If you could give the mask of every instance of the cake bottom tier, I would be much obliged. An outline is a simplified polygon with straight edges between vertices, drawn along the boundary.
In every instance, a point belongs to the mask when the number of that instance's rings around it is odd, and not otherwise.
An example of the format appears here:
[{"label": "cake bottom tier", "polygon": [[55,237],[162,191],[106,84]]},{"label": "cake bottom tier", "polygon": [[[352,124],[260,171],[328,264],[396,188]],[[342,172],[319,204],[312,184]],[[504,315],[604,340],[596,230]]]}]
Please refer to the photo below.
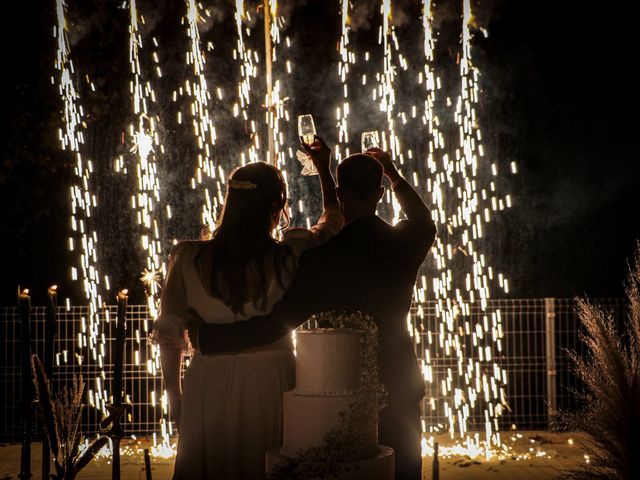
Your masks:
[{"label": "cake bottom tier", "polygon": [[[327,433],[339,426],[341,415],[348,415],[351,405],[359,399],[357,395],[334,396],[320,396],[301,394],[295,390],[283,393],[283,414],[284,418],[283,427],[283,444],[282,453],[293,458],[298,450],[320,445]],[[377,415],[375,415],[366,422],[369,425],[361,425],[364,435],[363,444],[364,452],[376,452],[378,442],[377,435]]]},{"label": "cake bottom tier", "polygon": [[[394,452],[392,448],[384,446],[379,446],[377,455],[372,457],[352,462],[345,464],[345,471],[342,471],[337,477],[330,477],[335,480],[394,480],[394,471],[395,467],[394,460]],[[287,457],[278,451],[271,451],[266,453],[266,470],[268,474],[280,462],[287,460]]]}]

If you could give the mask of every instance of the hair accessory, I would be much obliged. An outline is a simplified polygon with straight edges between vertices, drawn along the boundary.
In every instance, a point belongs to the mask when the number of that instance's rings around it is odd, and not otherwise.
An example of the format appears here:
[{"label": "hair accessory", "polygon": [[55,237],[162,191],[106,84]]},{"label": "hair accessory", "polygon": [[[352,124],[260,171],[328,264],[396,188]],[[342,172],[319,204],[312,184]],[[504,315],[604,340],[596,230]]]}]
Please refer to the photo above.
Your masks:
[{"label": "hair accessory", "polygon": [[229,188],[233,189],[248,190],[252,190],[257,189],[257,185],[254,183],[250,181],[244,180],[238,180],[230,179],[229,178],[228,183]]}]

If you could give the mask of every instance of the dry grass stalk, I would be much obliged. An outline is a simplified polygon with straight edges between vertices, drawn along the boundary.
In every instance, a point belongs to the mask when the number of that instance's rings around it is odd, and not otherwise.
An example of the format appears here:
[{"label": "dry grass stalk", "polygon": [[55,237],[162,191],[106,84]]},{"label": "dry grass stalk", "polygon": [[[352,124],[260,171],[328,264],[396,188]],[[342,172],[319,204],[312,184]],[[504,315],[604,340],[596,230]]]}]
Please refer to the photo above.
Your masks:
[{"label": "dry grass stalk", "polygon": [[637,245],[634,264],[630,267],[626,286],[627,316],[624,331],[620,331],[611,312],[584,299],[577,299],[579,317],[586,332],[581,336],[587,348],[587,355],[581,357],[572,352],[576,372],[585,384],[586,393],[582,394],[586,407],[578,413],[564,416],[564,423],[570,428],[587,432],[592,442],[585,447],[590,458],[589,463],[564,473],[561,478],[575,480],[608,479],[625,480],[640,479],[640,389],[640,241]]},{"label": "dry grass stalk", "polygon": [[85,449],[79,450],[84,438],[80,429],[84,383],[81,377],[74,376],[71,388],[65,386],[60,392],[53,396],[41,362],[37,356],[32,355],[32,365],[37,396],[42,414],[45,433],[49,441],[56,472],[51,474],[51,479],[58,480],[73,480],[84,466],[88,464],[91,460],[108,441],[108,437],[97,437]]}]

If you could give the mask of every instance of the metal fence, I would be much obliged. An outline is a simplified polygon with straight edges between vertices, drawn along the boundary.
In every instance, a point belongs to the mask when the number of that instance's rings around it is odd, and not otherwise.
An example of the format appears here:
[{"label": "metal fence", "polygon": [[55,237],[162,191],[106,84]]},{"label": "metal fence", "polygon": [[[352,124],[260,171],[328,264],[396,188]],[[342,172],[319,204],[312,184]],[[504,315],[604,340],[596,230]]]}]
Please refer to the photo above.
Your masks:
[{"label": "metal fence", "polygon": [[[581,406],[574,392],[580,390],[581,385],[573,373],[568,350],[583,351],[584,347],[579,339],[580,322],[576,314],[574,299],[531,299],[489,300],[484,314],[500,311],[503,326],[502,351],[495,360],[507,373],[506,395],[509,407],[500,419],[501,429],[508,429],[514,424],[521,429],[546,429],[555,410],[574,410]],[[93,434],[102,416],[107,386],[111,379],[111,348],[115,325],[116,307],[107,305],[100,314],[104,321],[104,341],[93,349],[86,347],[88,307],[57,307],[58,316],[52,389],[57,390],[71,381],[74,375],[81,374],[86,382],[86,407],[83,414],[82,425],[84,433]],[[167,426],[168,410],[158,361],[146,339],[151,327],[147,306],[131,305],[127,309],[129,334],[125,348],[124,387],[134,410],[125,430],[132,435],[154,435]],[[0,330],[4,338],[0,356],[0,439],[5,440],[17,439],[19,435],[18,403],[20,395],[20,364],[17,308],[0,307]],[[420,339],[416,338],[416,350],[420,360],[424,360],[424,346],[429,331],[437,337],[439,319],[435,315],[435,302],[426,302],[419,305],[422,311]],[[45,307],[33,307],[31,311],[32,351],[42,355],[44,332]],[[442,409],[432,409],[434,399],[428,387],[423,406],[423,418],[428,425],[447,424]],[[442,376],[451,365],[451,358],[433,354],[429,360],[436,379]],[[621,319],[624,304],[622,299],[596,299]],[[471,422],[480,428],[485,419],[472,417]],[[102,365],[96,348],[104,348]],[[414,305],[411,315],[416,319],[418,305]]]},{"label": "metal fence", "polygon": [[[87,335],[89,310],[86,306],[57,307],[57,333],[54,344],[55,358],[52,379],[52,391],[59,391],[62,386],[71,384],[74,375],[81,375],[85,383],[85,407],[83,411],[82,430],[90,435],[96,432],[97,427],[105,412],[104,406],[113,371],[111,359],[115,333],[117,306],[106,306],[100,313],[105,337],[103,342],[93,348],[87,347]],[[160,431],[162,418],[167,418],[167,405],[163,395],[163,387],[159,362],[146,340],[152,325],[146,305],[128,305],[127,310],[128,334],[125,345],[123,376],[123,386],[132,408],[131,417],[125,427],[129,434],[150,435]],[[2,363],[0,367],[0,430],[2,439],[18,439],[20,424],[17,406],[20,399],[21,380],[20,369],[20,346],[17,308],[0,307],[0,330],[3,334]],[[43,358],[45,321],[45,307],[31,307],[31,320],[32,352]],[[103,361],[96,355],[101,348]]]}]

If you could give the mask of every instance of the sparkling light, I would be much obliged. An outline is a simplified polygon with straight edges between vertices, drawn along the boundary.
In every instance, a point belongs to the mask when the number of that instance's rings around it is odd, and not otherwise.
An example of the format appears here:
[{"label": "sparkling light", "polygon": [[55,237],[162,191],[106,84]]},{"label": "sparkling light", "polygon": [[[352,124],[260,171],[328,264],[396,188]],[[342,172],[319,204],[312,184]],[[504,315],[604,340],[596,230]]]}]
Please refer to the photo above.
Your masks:
[{"label": "sparkling light", "polygon": [[[57,84],[63,104],[63,127],[59,132],[62,149],[70,152],[75,161],[74,174],[71,187],[71,224],[72,236],[69,241],[70,251],[74,250],[74,243],[80,245],[79,263],[84,293],[89,305],[88,328],[84,328],[78,337],[78,349],[88,348],[92,351],[91,359],[100,366],[104,364],[105,336],[102,331],[102,324],[99,311],[103,303],[101,291],[97,249],[98,237],[93,219],[98,206],[96,196],[91,190],[93,183],[93,166],[91,160],[84,159],[81,152],[81,146],[84,142],[83,129],[83,110],[79,100],[79,95],[73,80],[74,68],[70,56],[70,49],[66,31],[66,1],[56,0],[57,21],[53,32],[57,45],[55,68],[59,75]],[[106,414],[106,404],[108,400],[106,390],[98,389],[93,397],[95,406]],[[72,277],[76,277],[76,268],[72,266]],[[99,377],[94,381],[99,384]]]},{"label": "sparkling light", "polygon": [[[193,129],[199,149],[196,172],[192,182],[193,189],[197,187],[204,193],[204,200],[201,219],[203,224],[213,230],[216,210],[221,203],[221,193],[225,179],[225,173],[222,166],[214,163],[212,149],[216,142],[216,132],[210,112],[211,89],[205,77],[205,57],[201,49],[200,37],[197,23],[200,19],[199,9],[195,0],[187,0],[187,12],[186,19],[188,36],[190,40],[190,50],[187,54],[187,64],[193,66],[195,81],[186,81],[186,94],[192,98],[191,110]],[[210,189],[213,184],[216,190]]]},{"label": "sparkling light", "polygon": [[[349,0],[341,0],[341,35],[339,45],[338,76],[342,85],[342,100],[336,110],[337,114],[338,139],[335,152],[338,161],[350,154],[348,145],[350,140],[348,128],[348,118],[350,111],[350,107],[348,97],[348,85],[349,65],[355,62],[355,54],[349,51],[349,33],[350,29],[349,25],[350,21],[349,14]],[[341,151],[344,149],[344,157]]]},{"label": "sparkling light", "polygon": [[[129,7],[130,18],[129,31],[129,58],[133,77],[130,84],[133,112],[133,121],[129,126],[129,131],[133,145],[130,152],[134,153],[135,171],[137,176],[136,189],[131,199],[131,205],[134,210],[140,234],[140,244],[145,256],[145,267],[142,273],[141,280],[145,286],[148,307],[152,320],[156,319],[159,313],[160,301],[160,290],[166,270],[165,257],[161,244],[162,219],[161,215],[163,211],[170,212],[170,206],[161,199],[160,181],[156,156],[156,150],[164,151],[156,126],[162,122],[158,114],[152,115],[149,109],[155,102],[156,95],[150,79],[143,83],[139,55],[142,46],[142,36],[139,29],[136,0],[130,0]],[[151,355],[155,364],[159,362],[159,348],[152,346]],[[170,444],[168,435],[163,428],[162,443],[165,447]],[[157,65],[159,58],[155,51],[152,59]],[[138,352],[136,350],[136,363],[139,364]],[[166,420],[162,417],[161,424],[165,424]],[[158,46],[154,38],[154,45]],[[157,72],[160,77],[159,66]]]},{"label": "sparkling light", "polygon": [[[459,141],[457,147],[447,149],[435,112],[436,94],[440,84],[431,67],[434,55],[431,1],[425,0],[423,6],[424,50],[425,59],[424,80],[426,89],[425,116],[429,139],[426,162],[430,173],[427,185],[431,198],[434,219],[439,227],[439,234],[432,250],[433,260],[429,265],[431,281],[416,285],[416,301],[426,297],[427,287],[431,286],[437,303],[436,314],[439,321],[438,330],[439,342],[433,342],[430,334],[424,352],[423,370],[426,381],[438,392],[429,400],[433,409],[441,409],[449,420],[445,429],[450,435],[465,439],[467,448],[481,448],[488,456],[492,446],[502,445],[497,421],[507,404],[505,395],[506,373],[496,361],[502,348],[502,316],[500,310],[487,313],[486,308],[494,273],[481,250],[486,223],[490,222],[492,212],[501,209],[502,199],[498,201],[494,181],[487,183],[480,170],[485,169],[488,161],[484,156],[481,141],[481,134],[475,109],[479,96],[478,81],[479,73],[471,61],[470,26],[472,19],[470,1],[464,0],[460,74],[461,88],[455,107],[454,118],[458,127]],[[483,444],[479,445],[477,435],[474,442],[469,443],[469,417],[480,408],[485,419]],[[432,360],[435,356],[453,359],[457,368],[448,368],[445,377],[434,378]],[[500,286],[508,293],[508,282],[499,274]],[[434,433],[442,428],[431,425],[428,432]],[[495,163],[491,165],[493,176],[497,175]],[[472,312],[473,306],[478,304],[480,313]]]},{"label": "sparkling light", "polygon": [[[497,362],[502,349],[503,319],[500,311],[487,312],[487,300],[495,283],[505,292],[509,292],[509,280],[490,265],[482,245],[494,214],[512,205],[511,197],[497,192],[498,164],[485,156],[476,108],[479,97],[479,73],[471,58],[471,0],[464,0],[459,95],[444,108],[440,84],[433,65],[435,41],[431,0],[423,0],[424,65],[419,64],[418,83],[423,85],[424,107],[405,105],[402,89],[396,92],[398,78],[409,70],[407,59],[403,56],[392,20],[392,0],[380,0],[381,25],[377,36],[382,60],[378,71],[367,72],[355,82],[359,89],[367,89],[380,111],[382,148],[390,150],[403,175],[428,197],[439,232],[425,269],[413,291],[418,310],[416,323],[408,320],[407,327],[423,357],[422,372],[433,393],[427,401],[430,408],[446,416],[447,425],[424,425],[425,435],[444,431],[461,439],[468,452],[487,452],[501,444],[497,421],[506,406],[505,387],[507,375]],[[298,176],[299,167],[293,156],[288,105],[287,78],[295,67],[285,57],[291,40],[282,36],[283,21],[276,1],[263,0],[265,19],[265,43],[270,46],[262,58],[266,72],[258,72],[262,56],[249,47],[251,15],[241,0],[236,0],[234,16],[237,39],[233,53],[239,67],[239,77],[233,98],[233,116],[242,121],[249,140],[230,166],[215,159],[216,132],[214,122],[227,120],[215,116],[215,98],[223,99],[223,92],[206,81],[220,72],[205,72],[206,61],[198,28],[202,7],[194,0],[186,0],[184,23],[190,44],[186,56],[190,76],[173,93],[173,102],[184,96],[189,106],[178,111],[176,121],[192,125],[198,155],[190,186],[201,200],[201,222],[211,227],[221,203],[227,167],[266,159],[281,168],[286,180]],[[157,316],[159,288],[166,270],[160,241],[165,235],[162,218],[171,218],[171,207],[161,195],[157,158],[164,150],[159,133],[163,131],[152,84],[141,71],[139,54],[143,46],[135,0],[129,1],[129,37],[131,72],[132,120],[127,132],[132,154],[116,160],[116,170],[136,175],[137,186],[130,203],[140,231],[139,241],[145,256],[142,276],[152,317]],[[80,263],[71,270],[72,278],[81,280],[91,311],[77,340],[79,348],[87,348],[88,355],[76,357],[78,362],[104,364],[105,338],[100,325],[101,287],[110,290],[108,277],[99,275],[95,218],[97,203],[93,190],[93,164],[81,156],[83,114],[73,77],[74,73],[65,31],[65,1],[57,0],[57,26],[53,31],[59,48],[55,63],[64,111],[64,128],[59,131],[62,147],[74,155],[75,167],[71,193],[72,211],[69,250],[78,252]],[[352,44],[348,0],[339,0],[341,28],[337,60],[341,91],[334,107],[338,140],[335,152],[338,160],[349,154],[349,145],[353,145],[355,111],[351,111],[354,81],[349,74],[358,57],[369,63],[369,52],[360,53]],[[412,128],[424,127],[424,143],[428,146],[422,158],[401,144],[402,129],[408,118],[416,119]],[[104,372],[92,382],[88,393],[91,403],[103,410],[108,397]],[[422,301],[434,296],[438,321],[431,331],[424,331]],[[388,194],[378,212],[395,224],[403,215],[393,195]],[[152,346],[152,357],[141,364],[152,375],[159,375],[158,349]],[[469,432],[471,416],[484,417],[482,437]],[[252,90],[265,91],[264,112],[252,107]],[[308,199],[301,196],[294,203],[310,227]],[[162,418],[162,449],[167,449],[172,425]],[[166,392],[153,392],[152,396],[167,415]],[[453,136],[436,112],[454,120],[456,131]],[[450,359],[451,366],[443,374],[433,359]],[[156,50],[152,55],[157,78],[162,76]],[[509,172],[517,174],[517,164],[510,163]],[[320,115],[324,112],[294,112]]]},{"label": "sparkling light", "polygon": [[152,319],[157,318],[159,306],[159,290],[166,268],[160,239],[161,221],[159,214],[162,210],[158,169],[155,153],[155,147],[160,145],[156,124],[160,122],[159,116],[150,117],[149,106],[155,102],[155,93],[150,80],[143,83],[139,57],[139,52],[142,47],[142,38],[139,30],[136,0],[130,0],[129,7],[130,18],[129,31],[129,57],[133,78],[130,84],[134,118],[133,123],[128,126],[133,143],[131,151],[136,154],[135,170],[137,177],[136,190],[130,201],[140,229],[141,246],[145,254],[145,269],[142,279],[146,286],[147,302]]},{"label": "sparkling light", "polygon": [[[245,132],[249,135],[251,140],[247,149],[243,149],[241,153],[240,164],[243,165],[249,162],[254,162],[259,161],[260,138],[257,131],[255,121],[249,118],[249,109],[251,102],[251,79],[257,76],[257,67],[254,63],[254,52],[246,47],[245,42],[245,29],[243,26],[243,19],[247,14],[244,9],[244,0],[236,0],[234,18],[235,18],[237,37],[237,46],[233,56],[237,59],[240,65],[240,79],[237,87],[237,91],[239,102],[234,104],[234,116],[242,116],[245,126]],[[250,36],[251,30],[246,27],[246,37]]]}]

